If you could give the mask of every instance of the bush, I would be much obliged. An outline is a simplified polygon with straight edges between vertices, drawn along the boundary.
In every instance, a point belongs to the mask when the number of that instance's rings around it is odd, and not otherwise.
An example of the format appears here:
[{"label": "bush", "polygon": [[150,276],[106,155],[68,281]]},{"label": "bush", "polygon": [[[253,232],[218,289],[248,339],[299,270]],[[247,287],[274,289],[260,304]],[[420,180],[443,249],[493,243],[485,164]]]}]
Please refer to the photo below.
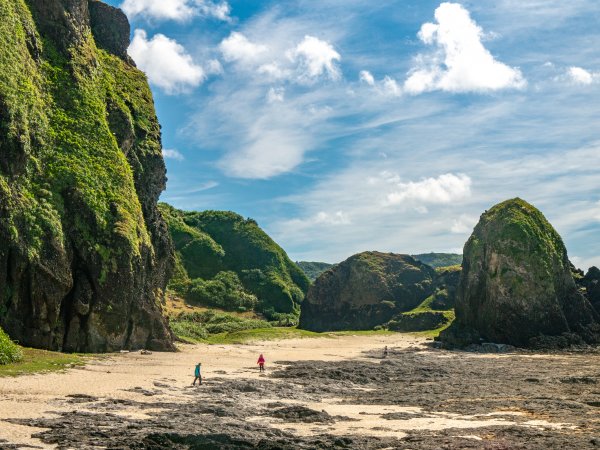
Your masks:
[{"label": "bush", "polygon": [[253,310],[259,301],[256,297],[245,290],[236,273],[231,271],[221,271],[213,279],[205,280],[198,278],[189,282],[185,296],[186,300],[202,305],[216,307],[227,310],[233,311],[242,308]]},{"label": "bush", "polygon": [[18,361],[22,359],[22,353],[20,349],[9,337],[0,327],[0,365],[3,365]]},{"label": "bush", "polygon": [[245,318],[209,310],[210,311],[187,313],[181,313],[170,320],[171,328],[177,337],[182,339],[203,340],[208,338],[212,335],[223,333],[232,333],[240,331],[256,329],[271,328],[272,324],[263,320]]}]

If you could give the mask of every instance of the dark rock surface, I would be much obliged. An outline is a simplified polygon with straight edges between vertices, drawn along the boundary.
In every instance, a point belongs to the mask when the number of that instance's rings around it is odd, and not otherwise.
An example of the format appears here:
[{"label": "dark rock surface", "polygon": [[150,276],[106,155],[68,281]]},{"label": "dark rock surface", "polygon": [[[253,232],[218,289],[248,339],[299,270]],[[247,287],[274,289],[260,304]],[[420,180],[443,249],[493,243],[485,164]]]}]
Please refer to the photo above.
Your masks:
[{"label": "dark rock surface", "polygon": [[563,341],[571,343],[573,335],[582,342],[595,343],[599,341],[597,314],[589,303],[578,290],[572,275],[566,249],[561,238],[539,210],[519,198],[501,203],[484,213],[464,249],[464,256],[456,303],[456,320],[451,327],[440,335],[440,340],[451,345],[464,346],[482,340],[524,347],[531,346],[554,345],[543,336],[572,336],[570,338],[554,340],[557,346]]},{"label": "dark rock surface", "polygon": [[593,266],[588,271],[585,275],[580,281],[586,290],[586,295],[588,299],[597,312],[600,313],[600,271],[597,267]]},{"label": "dark rock surface", "polygon": [[[161,152],[161,135],[146,77],[122,57],[128,30],[121,12],[88,0],[0,0],[0,9],[5,26],[0,29],[0,324],[14,339],[27,346],[68,351],[98,352],[140,348],[173,350],[171,334],[160,310],[163,294],[173,263],[173,251],[167,228],[157,208],[158,197],[165,187],[166,171]],[[97,48],[121,55],[121,59]]]},{"label": "dark rock surface", "polygon": [[98,46],[132,64],[133,62],[127,53],[130,42],[130,33],[131,31],[129,22],[122,10],[111,6],[98,0],[89,0],[90,25],[97,45]]},{"label": "dark rock surface", "polygon": [[433,293],[436,274],[432,268],[419,262],[407,255],[373,252],[366,252],[353,256],[322,274],[310,288],[306,298],[301,307],[300,328],[316,331],[353,330],[366,330],[385,323],[400,312],[412,310]]}]

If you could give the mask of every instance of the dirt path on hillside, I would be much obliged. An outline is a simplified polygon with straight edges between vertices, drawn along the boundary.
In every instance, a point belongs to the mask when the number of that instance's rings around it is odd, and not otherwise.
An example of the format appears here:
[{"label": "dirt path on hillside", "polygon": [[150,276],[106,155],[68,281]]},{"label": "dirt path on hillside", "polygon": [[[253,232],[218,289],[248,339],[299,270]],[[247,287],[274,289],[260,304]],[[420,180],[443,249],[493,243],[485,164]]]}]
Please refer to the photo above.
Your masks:
[{"label": "dirt path on hillside", "polygon": [[[399,334],[387,336],[347,336],[332,338],[286,340],[245,345],[182,346],[180,353],[130,353],[113,355],[61,373],[0,379],[0,448],[229,448],[432,448],[479,448],[502,449],[525,448],[600,448],[600,354],[540,355],[521,353],[503,355],[475,354],[431,349],[423,339]],[[195,362],[202,361],[205,382],[202,387],[190,387]],[[267,359],[267,374],[259,374],[255,362],[261,352]],[[383,346],[390,347],[389,357],[381,359]]]}]

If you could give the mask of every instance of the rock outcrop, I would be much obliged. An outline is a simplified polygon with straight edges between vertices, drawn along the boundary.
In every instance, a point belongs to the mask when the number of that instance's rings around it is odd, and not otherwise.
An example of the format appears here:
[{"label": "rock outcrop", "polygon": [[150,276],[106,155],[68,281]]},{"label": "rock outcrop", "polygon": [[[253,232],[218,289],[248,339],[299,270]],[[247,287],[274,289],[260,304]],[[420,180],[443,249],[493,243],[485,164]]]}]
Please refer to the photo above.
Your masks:
[{"label": "rock outcrop", "polygon": [[571,271],[566,249],[561,238],[540,211],[521,199],[514,199],[503,202],[484,213],[464,248],[464,256],[456,303],[456,319],[450,328],[440,334],[440,340],[452,346],[462,346],[483,341],[507,344],[523,347],[543,345],[546,336],[578,336],[574,339],[594,343],[598,341],[597,315],[590,304],[577,289]]},{"label": "rock outcrop", "polygon": [[356,330],[367,330],[386,323],[398,313],[412,310],[433,293],[435,286],[434,282],[436,277],[434,269],[415,260],[411,256],[376,252],[365,252],[353,256],[323,273],[310,288],[307,297],[301,307],[300,328],[315,331]]},{"label": "rock outcrop", "polygon": [[0,0],[0,199],[0,326],[23,345],[64,351],[95,352],[145,348],[160,350],[173,350],[171,333],[161,312],[161,301],[175,259],[166,225],[157,209],[158,198],[166,184],[166,172],[161,153],[161,135],[146,77],[134,67],[125,52],[129,41],[129,26],[122,12],[94,0]]},{"label": "rock outcrop", "polygon": [[598,313],[600,314],[600,271],[597,267],[593,266],[587,272],[584,277],[579,280],[581,285],[585,288],[585,293],[587,298]]}]

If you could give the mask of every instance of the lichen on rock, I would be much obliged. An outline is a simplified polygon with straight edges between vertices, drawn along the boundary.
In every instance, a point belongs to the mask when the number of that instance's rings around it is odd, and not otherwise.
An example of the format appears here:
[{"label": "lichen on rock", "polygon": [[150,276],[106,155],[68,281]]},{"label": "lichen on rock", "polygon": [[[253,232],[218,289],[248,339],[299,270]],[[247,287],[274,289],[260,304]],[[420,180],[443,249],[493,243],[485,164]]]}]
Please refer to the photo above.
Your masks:
[{"label": "lichen on rock", "polygon": [[577,289],[571,271],[566,249],[560,236],[538,209],[518,198],[500,203],[484,213],[464,248],[464,256],[456,303],[456,319],[452,326],[440,335],[440,339],[450,345],[464,346],[481,340],[527,347],[539,342],[541,336],[559,336],[565,334],[577,334],[584,341],[591,343],[598,342],[598,332],[597,313]]}]

